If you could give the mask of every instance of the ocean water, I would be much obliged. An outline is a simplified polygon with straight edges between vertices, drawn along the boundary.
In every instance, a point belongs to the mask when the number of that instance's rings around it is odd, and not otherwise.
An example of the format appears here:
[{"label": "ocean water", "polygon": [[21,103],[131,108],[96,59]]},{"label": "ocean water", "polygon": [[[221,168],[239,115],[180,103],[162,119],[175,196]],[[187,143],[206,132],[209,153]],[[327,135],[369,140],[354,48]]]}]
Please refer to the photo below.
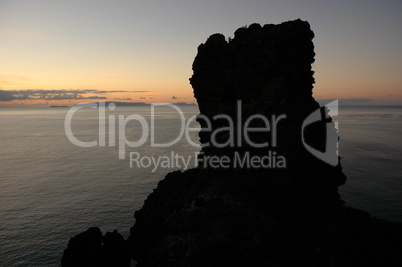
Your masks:
[{"label": "ocean water", "polygon": [[347,175],[348,179],[345,184],[339,188],[341,195],[347,206],[363,209],[369,211],[371,215],[394,222],[402,222],[402,107],[340,107],[340,114],[337,119],[339,123],[339,134],[340,138],[339,147],[339,152],[344,173]]},{"label": "ocean water", "polygon": [[[147,126],[151,124],[151,107],[118,107],[114,110],[106,109],[105,124],[105,146],[99,146],[103,135],[99,133],[99,110],[88,108],[78,110],[72,118],[71,130],[74,136],[82,142],[98,141],[98,146],[90,147],[78,147],[67,138],[64,125],[68,108],[0,109],[0,266],[59,266],[63,250],[67,246],[69,238],[93,226],[99,226],[104,233],[117,229],[126,238],[134,221],[133,215],[142,205],[147,196],[165,174],[174,169],[183,169],[184,163],[175,155],[180,155],[189,161],[189,167],[194,166],[196,153],[199,149],[188,142],[185,135],[171,147],[151,147],[151,132],[142,137],[143,125],[137,120],[128,121],[124,132],[120,126],[129,115],[136,114],[144,118]],[[339,148],[342,164],[349,181],[339,189],[347,205],[367,210],[374,216],[396,222],[402,222],[402,107],[341,107],[339,116],[333,119],[339,122],[340,143]],[[154,142],[159,144],[171,142],[180,135],[181,126],[178,112],[168,107],[158,107],[154,115]],[[125,138],[133,143],[145,141],[143,145],[136,147],[125,147],[125,159],[119,159],[119,141]],[[194,106],[180,107],[186,120],[198,113],[198,108]],[[151,159],[168,159],[176,164],[155,168]],[[197,132],[189,132],[189,138],[194,144],[198,142]],[[130,162],[130,152],[136,160]]]}]

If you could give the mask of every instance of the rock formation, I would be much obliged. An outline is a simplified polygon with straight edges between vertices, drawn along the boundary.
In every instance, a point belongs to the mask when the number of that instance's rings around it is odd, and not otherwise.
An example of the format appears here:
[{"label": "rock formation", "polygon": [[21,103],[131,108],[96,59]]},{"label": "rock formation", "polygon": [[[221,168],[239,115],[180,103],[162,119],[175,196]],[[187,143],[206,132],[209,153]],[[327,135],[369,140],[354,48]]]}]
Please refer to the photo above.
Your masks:
[{"label": "rock formation", "polygon": [[[341,171],[340,163],[335,168],[317,159],[306,150],[302,142],[302,122],[313,112],[320,107],[311,95],[314,81],[311,65],[314,61],[313,33],[308,23],[298,20],[277,25],[266,25],[262,27],[258,24],[251,25],[247,28],[240,28],[235,33],[235,37],[229,43],[221,33],[210,36],[206,43],[199,46],[197,56],[193,64],[194,75],[190,80],[199,106],[200,112],[212,122],[212,131],[200,132],[200,143],[210,145],[203,148],[204,155],[227,155],[232,159],[235,153],[241,154],[264,155],[268,150],[284,157],[287,163],[285,172],[299,174],[290,178],[306,190],[312,186],[321,186],[324,191],[314,190],[308,193],[316,194],[322,193],[324,197],[337,195],[337,186],[344,184],[346,177]],[[214,130],[228,126],[224,119],[214,120],[213,117],[219,114],[229,115],[234,121],[233,128],[242,130],[234,132],[233,140],[241,139],[241,145],[221,147],[216,147],[211,140]],[[243,129],[246,128],[246,119],[255,114],[260,114],[269,119],[272,126],[269,133],[250,133],[253,143],[270,143],[268,147],[257,148],[245,140]],[[307,142],[320,149],[325,151],[326,121],[320,121],[304,129]],[[223,131],[215,135],[218,144],[224,144],[229,139],[227,132]],[[262,127],[261,122],[256,119],[251,127]],[[200,118],[199,122],[204,129],[208,127],[204,119]],[[239,111],[243,121],[237,124]],[[336,154],[336,146],[329,153]],[[270,175],[273,171],[267,170],[265,174]],[[275,134],[277,143],[272,142]],[[241,108],[237,104],[240,100]],[[332,132],[336,129],[332,126]],[[300,177],[301,172],[304,177]]]},{"label": "rock formation", "polygon": [[[374,264],[385,266],[402,263],[402,226],[370,217],[366,212],[345,207],[338,194],[337,187],[346,181],[340,164],[333,166],[311,155],[306,149],[302,140],[302,132],[307,143],[320,150],[325,149],[327,131],[335,131],[330,119],[320,120],[303,129],[303,121],[320,107],[311,95],[314,81],[311,65],[314,61],[313,33],[308,23],[298,20],[275,25],[251,25],[237,30],[233,39],[227,42],[222,34],[214,34],[204,43],[200,45],[193,66],[194,73],[190,80],[202,115],[197,119],[204,131],[200,131],[200,141],[203,145],[199,167],[183,172],[178,171],[170,173],[160,181],[156,190],[148,196],[142,209],[134,213],[136,221],[127,240],[131,257],[141,266],[370,266]],[[211,157],[226,158],[230,161],[246,155],[250,157],[281,156],[286,160],[285,166],[260,168],[254,167],[214,167]],[[268,131],[250,133],[250,139],[259,144],[269,143],[268,147],[257,147],[249,142],[242,131],[246,118],[257,113],[273,122],[282,115],[287,115]],[[267,127],[262,119],[249,121],[251,127]],[[231,132],[218,130],[230,126],[238,130]],[[238,120],[239,103],[244,121]],[[70,244],[64,255],[70,254],[69,248],[75,244]],[[327,116],[327,110],[322,109],[323,118]],[[223,114],[220,120],[214,117]],[[331,149],[330,153],[336,153],[336,149]]]},{"label": "rock formation", "polygon": [[85,231],[70,239],[67,249],[65,249],[61,261],[61,265],[65,267],[74,267],[81,266],[86,267],[90,266],[107,267],[111,266],[122,267],[130,267],[130,258],[127,244],[122,235],[120,235],[117,231],[109,232],[103,237],[101,231],[98,227],[93,227]]}]

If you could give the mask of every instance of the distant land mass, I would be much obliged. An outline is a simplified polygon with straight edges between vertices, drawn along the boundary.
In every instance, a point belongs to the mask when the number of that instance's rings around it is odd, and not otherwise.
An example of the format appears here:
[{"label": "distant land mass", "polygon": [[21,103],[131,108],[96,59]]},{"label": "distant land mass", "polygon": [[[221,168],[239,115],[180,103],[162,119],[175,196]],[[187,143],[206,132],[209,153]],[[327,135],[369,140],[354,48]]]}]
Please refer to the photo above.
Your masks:
[{"label": "distant land mass", "polygon": [[[152,104],[153,103],[135,102],[118,102],[109,101],[105,102],[105,105],[108,105],[112,103],[116,105],[117,106],[151,106]],[[177,106],[198,106],[194,103],[178,102],[174,103],[163,103],[166,104],[173,104]],[[49,107],[52,108],[63,108],[68,107],[70,106],[64,105],[53,105]],[[93,103],[83,103],[79,105],[84,105],[91,104]],[[98,105],[99,105],[99,102],[94,103]]]},{"label": "distant land mass", "polygon": [[[108,103],[113,103],[117,106],[150,106],[151,104],[152,103],[136,102],[115,102],[111,101],[109,102],[105,102],[106,105],[110,104]],[[170,103],[168,104],[173,104],[179,106],[195,106],[197,105],[193,103],[177,102],[175,103]]]}]

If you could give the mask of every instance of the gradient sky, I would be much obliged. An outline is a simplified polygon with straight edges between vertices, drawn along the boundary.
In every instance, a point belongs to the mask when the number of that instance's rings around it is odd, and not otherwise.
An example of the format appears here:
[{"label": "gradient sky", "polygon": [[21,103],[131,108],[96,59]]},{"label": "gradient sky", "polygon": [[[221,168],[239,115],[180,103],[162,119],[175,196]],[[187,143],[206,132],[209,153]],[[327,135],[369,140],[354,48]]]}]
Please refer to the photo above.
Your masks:
[{"label": "gradient sky", "polygon": [[212,33],[223,33],[226,37],[233,36],[237,28],[254,23],[278,23],[299,18],[309,21],[315,36],[316,61],[313,66],[316,82],[313,96],[318,99],[349,99],[357,104],[385,104],[402,105],[402,0],[369,1],[320,1],[206,0],[200,1],[182,0],[158,1],[88,0],[0,0],[0,107],[15,106],[47,106],[51,104],[68,104],[101,100],[155,102],[195,102],[189,79],[193,73],[191,67],[199,44],[203,43]]}]

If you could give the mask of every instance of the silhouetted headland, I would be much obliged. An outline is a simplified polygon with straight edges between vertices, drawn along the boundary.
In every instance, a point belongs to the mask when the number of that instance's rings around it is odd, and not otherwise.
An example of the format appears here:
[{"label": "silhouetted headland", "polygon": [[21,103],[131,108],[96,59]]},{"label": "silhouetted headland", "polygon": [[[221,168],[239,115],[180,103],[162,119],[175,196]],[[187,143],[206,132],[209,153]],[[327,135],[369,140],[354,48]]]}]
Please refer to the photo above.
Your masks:
[{"label": "silhouetted headland", "polygon": [[[105,105],[108,105],[109,103],[113,103],[117,106],[150,106],[151,104],[143,102],[105,102]],[[177,102],[175,103],[171,103],[177,106],[195,106],[195,104],[191,103],[181,102]]]},{"label": "silhouetted headland", "polygon": [[[321,108],[312,96],[314,80],[311,65],[314,61],[313,33],[308,22],[296,20],[276,25],[264,25],[254,24],[237,30],[233,39],[228,42],[222,34],[212,34],[205,43],[200,45],[193,66],[194,73],[190,80],[201,114],[198,119],[203,131],[199,135],[203,147],[199,167],[184,172],[176,171],[168,174],[148,197],[141,209],[135,212],[135,225],[131,228],[129,237],[126,241],[116,232],[107,234],[103,238],[99,228],[91,228],[71,239],[62,259],[62,266],[75,266],[80,263],[109,266],[129,266],[129,257],[138,262],[138,266],[399,266],[402,262],[402,229],[400,224],[394,224],[371,217],[367,212],[346,207],[338,194],[338,187],[347,181],[340,164],[331,165],[311,154],[302,141],[302,135],[308,144],[337,158],[336,146],[326,146],[328,132],[336,134],[336,130],[328,115],[328,110]],[[227,158],[229,162],[237,157],[262,157],[266,155],[284,159],[280,166],[264,168],[250,167],[215,167],[212,158]],[[269,130],[245,134],[242,130],[246,119],[255,114],[261,115],[248,123],[253,127],[267,127],[261,117],[269,118]],[[325,120],[320,120],[302,129],[304,120],[317,110]],[[215,131],[227,126],[232,126],[236,131]],[[269,145],[257,148],[256,143]],[[233,125],[228,124],[228,118],[232,119]],[[239,119],[239,107],[243,119]],[[219,119],[214,116],[226,114]]]}]

